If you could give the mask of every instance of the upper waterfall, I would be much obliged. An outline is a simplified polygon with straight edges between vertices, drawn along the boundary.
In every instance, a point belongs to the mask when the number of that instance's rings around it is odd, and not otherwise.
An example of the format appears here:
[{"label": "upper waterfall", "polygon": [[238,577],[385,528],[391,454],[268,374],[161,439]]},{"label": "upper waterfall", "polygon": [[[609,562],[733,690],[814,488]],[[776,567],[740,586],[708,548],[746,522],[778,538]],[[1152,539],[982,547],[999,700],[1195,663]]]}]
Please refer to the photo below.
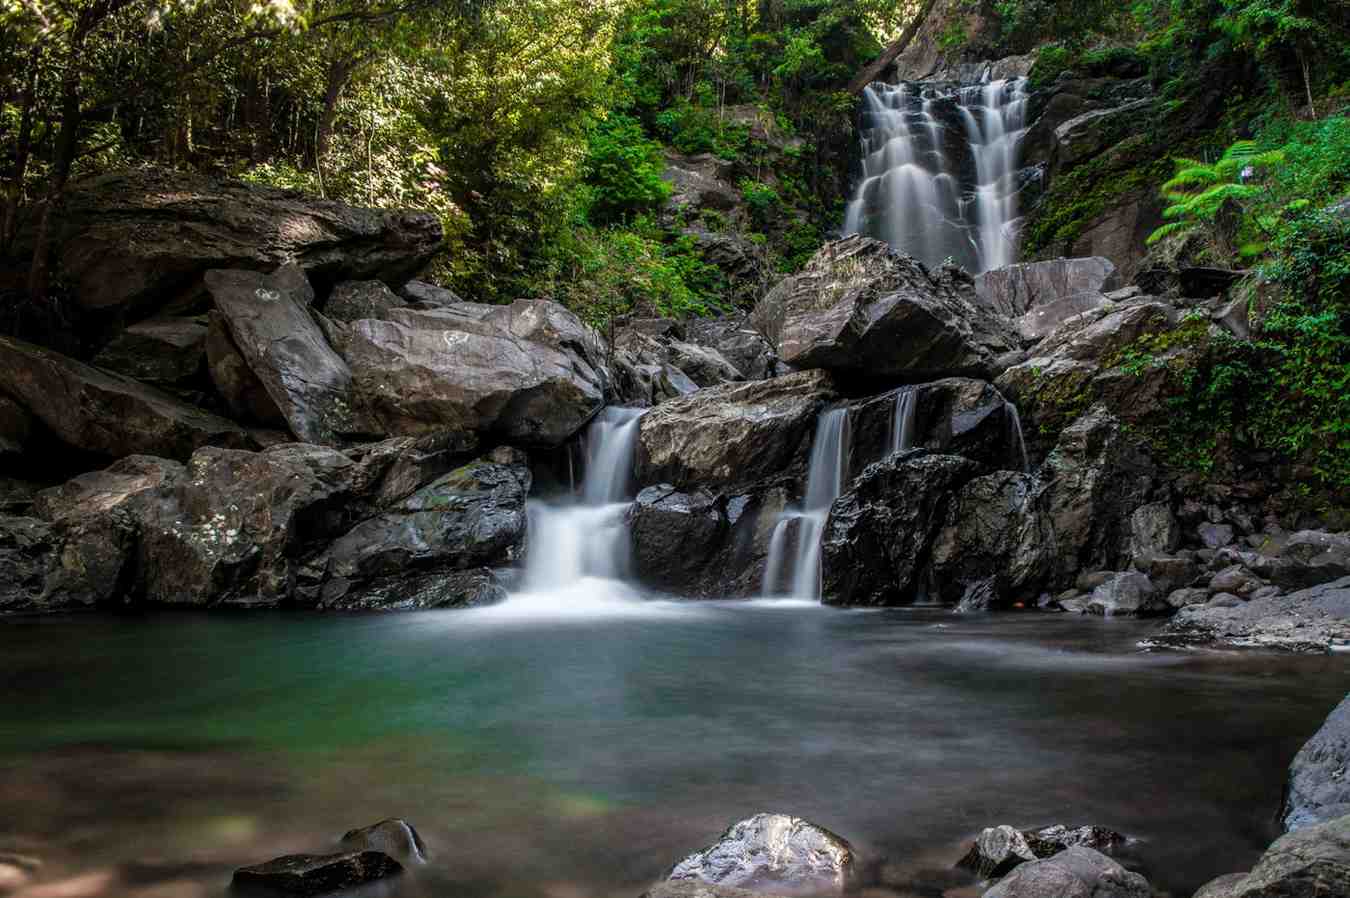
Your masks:
[{"label": "upper waterfall", "polygon": [[861,114],[861,175],[855,196],[848,205],[843,230],[875,237],[935,268],[950,259],[976,274],[1013,263],[1016,257],[1018,149],[1025,131],[1026,79],[1012,79],[965,86],[937,83],[872,84],[864,90]]}]

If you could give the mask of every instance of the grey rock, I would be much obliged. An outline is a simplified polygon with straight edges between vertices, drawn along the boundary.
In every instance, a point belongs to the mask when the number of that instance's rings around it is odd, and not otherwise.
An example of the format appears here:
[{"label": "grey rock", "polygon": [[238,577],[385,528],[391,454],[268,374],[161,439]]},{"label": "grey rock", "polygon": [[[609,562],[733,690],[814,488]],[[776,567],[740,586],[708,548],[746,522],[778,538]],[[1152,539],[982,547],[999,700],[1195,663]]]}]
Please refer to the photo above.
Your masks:
[{"label": "grey rock", "polygon": [[1211,592],[1216,593],[1232,593],[1244,598],[1249,598],[1263,585],[1259,579],[1254,576],[1243,566],[1239,564],[1223,568],[1211,578],[1208,585]]},{"label": "grey rock", "polygon": [[1350,575],[1350,535],[1307,530],[1284,536],[1263,547],[1263,556],[1253,560],[1251,566],[1254,572],[1284,589],[1301,589]]},{"label": "grey rock", "polygon": [[286,427],[285,418],[260,378],[255,374],[238,350],[223,317],[213,310],[210,316],[205,346],[210,377],[218,393],[235,419],[250,424],[273,427]]},{"label": "grey rock", "polygon": [[1233,898],[1320,898],[1350,894],[1350,814],[1318,824],[1300,828],[1283,836],[1271,845],[1251,872],[1231,889]]},{"label": "grey rock", "polygon": [[1115,265],[1105,258],[1091,257],[1022,263],[988,271],[975,278],[975,289],[978,300],[1007,318],[1019,318],[1039,307],[1085,295],[1099,295],[1117,288],[1118,282]]},{"label": "grey rock", "polygon": [[1159,502],[1142,506],[1134,511],[1131,517],[1131,549],[1135,559],[1147,559],[1152,557],[1169,555],[1180,545],[1181,537],[1180,526],[1173,515],[1169,504]]},{"label": "grey rock", "polygon": [[1083,847],[1110,853],[1126,843],[1124,835],[1103,827],[1083,826],[1072,828],[1059,824],[1035,830],[1021,830],[1005,825],[983,830],[959,864],[973,871],[983,879],[999,879],[1023,863],[1053,856],[1074,847]]},{"label": "grey rock", "polygon": [[669,483],[680,489],[701,488],[713,490],[740,483],[751,483],[768,476],[781,474],[806,452],[818,412],[834,394],[832,379],[824,372],[812,371],[761,381],[710,388],[660,404],[642,418],[639,433],[638,481],[644,485]]},{"label": "grey rock", "polygon": [[54,562],[54,554],[60,543],[50,524],[38,519],[26,517],[0,516],[0,613],[19,613],[45,610],[49,608],[48,582],[49,570]]},{"label": "grey rock", "polygon": [[978,304],[969,278],[955,268],[934,274],[910,257],[893,252],[886,244],[859,235],[825,245],[800,273],[783,280],[755,308],[751,320],[789,366],[919,381],[949,376],[993,376],[997,359],[1018,348],[1010,326],[1000,317]]},{"label": "grey rock", "polygon": [[1207,604],[1211,607],[1216,608],[1233,608],[1240,607],[1244,602],[1243,598],[1231,593],[1221,592],[1212,594]]},{"label": "grey rock", "polygon": [[1204,546],[1215,550],[1231,545],[1234,540],[1234,528],[1230,525],[1206,522],[1197,527],[1197,534]]},{"label": "grey rock", "polygon": [[1171,594],[1191,586],[1199,575],[1199,568],[1191,558],[1171,556],[1153,556],[1142,568],[1160,594],[1169,595],[1169,605]]},{"label": "grey rock", "polygon": [[420,280],[410,280],[400,288],[399,294],[411,307],[419,309],[431,309],[457,305],[463,302],[459,296],[449,289]]},{"label": "grey rock", "polygon": [[721,885],[715,885],[695,880],[677,880],[658,883],[642,894],[641,898],[776,898],[762,891],[745,889]]},{"label": "grey rock", "polygon": [[1246,879],[1247,873],[1237,873],[1233,874],[1226,874],[1215,878],[1204,885],[1196,892],[1193,898],[1233,898],[1236,887]]},{"label": "grey rock", "polygon": [[249,446],[251,439],[238,425],[185,403],[149,385],[81,363],[60,354],[10,338],[0,337],[0,392],[8,395],[66,445],[97,455],[115,458],[141,453],[184,459],[198,447],[209,445]]},{"label": "grey rock", "polygon": [[1239,648],[1258,648],[1291,652],[1322,653],[1350,643],[1350,576],[1340,580],[1285,595],[1239,603],[1231,608],[1212,604],[1183,608],[1151,643],[1173,647],[1210,646]]},{"label": "grey rock", "polygon": [[1088,604],[1088,612],[1108,617],[1121,616],[1143,616],[1164,610],[1168,607],[1159,598],[1155,587],[1146,575],[1136,572],[1121,573],[1094,589]]},{"label": "grey rock", "polygon": [[323,307],[324,316],[336,321],[347,323],[360,319],[386,319],[393,309],[403,307],[407,304],[381,281],[346,281],[335,286]]},{"label": "grey rock", "polygon": [[1070,848],[1049,858],[1029,862],[1018,866],[1002,880],[984,893],[984,898],[1151,898],[1152,891],[1145,877],[1127,870],[1107,856],[1090,848],[1078,846]]},{"label": "grey rock", "polygon": [[674,866],[667,878],[671,880],[699,880],[710,884],[752,888],[756,890],[779,888],[816,894],[842,894],[850,887],[853,877],[854,854],[848,842],[827,830],[800,818],[779,814],[759,814],[734,824],[712,845],[691,855]]},{"label": "grey rock", "polygon": [[231,334],[235,347],[263,385],[297,439],[321,445],[336,443],[342,434],[352,433],[351,396],[351,373],[343,359],[334,351],[308,310],[315,296],[303,272],[296,266],[285,266],[271,276],[243,270],[211,270],[204,280]]},{"label": "grey rock", "polygon": [[403,818],[390,818],[364,828],[350,830],[341,838],[341,844],[345,851],[378,851],[402,863],[422,864],[426,861],[426,848],[416,829]]},{"label": "grey rock", "polygon": [[425,265],[442,244],[440,221],[431,213],[366,209],[305,197],[297,193],[159,169],[137,168],[84,179],[67,192],[57,238],[59,268],[71,282],[76,300],[83,309],[143,315],[163,305],[166,297],[181,297],[185,286],[194,284],[210,269],[269,271],[291,262],[329,282],[375,278],[399,285]]},{"label": "grey rock", "polygon": [[33,437],[35,421],[32,415],[19,403],[0,394],[0,457],[8,455],[21,455],[28,447]]},{"label": "grey rock", "polygon": [[140,381],[163,387],[171,387],[191,382],[200,377],[205,368],[207,327],[201,320],[194,318],[160,318],[140,322],[125,329],[97,354],[94,365]]},{"label": "grey rock", "polygon": [[339,576],[324,580],[317,590],[318,600],[313,603],[316,608],[327,611],[382,612],[481,607],[500,603],[508,597],[508,591],[495,572],[486,568],[468,570],[412,570],[366,580],[352,580]]},{"label": "grey rock", "polygon": [[1055,131],[1056,145],[1056,169],[1066,169],[1091,158],[1122,139],[1138,132],[1154,108],[1153,99],[1140,99],[1117,107],[1087,112],[1060,125]]},{"label": "grey rock", "polygon": [[233,874],[232,885],[239,889],[262,888],[293,895],[312,896],[355,887],[399,874],[404,869],[398,862],[380,851],[354,851],[328,855],[288,855],[260,864],[238,869]]},{"label": "grey rock", "polygon": [[966,603],[966,591],[973,585],[984,584],[988,604],[1006,606],[1017,600],[1030,601],[1054,573],[1056,547],[1039,483],[1032,476],[1007,471],[976,478],[963,485],[949,500],[945,523],[931,545],[931,572],[940,599]]},{"label": "grey rock", "polygon": [[1288,832],[1328,822],[1350,813],[1350,750],[1350,694],[1331,713],[1321,727],[1300,750],[1290,765],[1281,818],[1284,829]]},{"label": "grey rock", "polygon": [[635,571],[642,581],[662,588],[676,588],[704,579],[707,564],[716,557],[717,551],[730,526],[717,497],[705,491],[680,492],[667,483],[642,489],[628,513],[628,518]]},{"label": "grey rock", "polygon": [[776,359],[774,352],[767,340],[750,326],[742,316],[694,319],[686,323],[684,327],[687,342],[715,349],[747,380],[764,379],[773,375]]},{"label": "grey rock", "polygon": [[1185,588],[1175,590],[1167,596],[1167,602],[1172,608],[1180,609],[1192,605],[1201,605],[1207,603],[1210,599],[1210,594],[1207,589],[1199,588]]}]

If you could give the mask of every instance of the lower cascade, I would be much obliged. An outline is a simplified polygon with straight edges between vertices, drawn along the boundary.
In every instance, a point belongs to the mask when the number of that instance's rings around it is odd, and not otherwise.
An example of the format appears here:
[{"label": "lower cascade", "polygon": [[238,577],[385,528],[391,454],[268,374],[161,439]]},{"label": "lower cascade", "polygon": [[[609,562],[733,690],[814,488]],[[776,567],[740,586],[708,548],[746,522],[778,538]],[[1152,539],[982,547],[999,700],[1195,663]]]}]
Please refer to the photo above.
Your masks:
[{"label": "lower cascade", "polygon": [[977,274],[1015,262],[1018,183],[1016,179],[1019,146],[1025,131],[1026,79],[1011,79],[968,85],[905,83],[895,85],[873,84],[864,90],[861,117],[861,169],[858,189],[846,212],[843,233],[874,236],[934,268],[949,259]]},{"label": "lower cascade", "polygon": [[821,594],[821,561],[823,529],[833,503],[841,494],[850,451],[850,428],[847,408],[836,408],[824,412],[818,421],[812,447],[805,498],[800,509],[784,511],[771,537],[763,582],[763,592],[767,595],[786,595],[800,599],[819,599]]},{"label": "lower cascade", "polygon": [[637,597],[635,592],[625,581],[629,574],[629,538],[625,517],[631,499],[633,459],[642,409],[606,407],[590,425],[585,436],[585,466],[580,499],[557,503],[531,501],[529,505],[529,543],[522,590],[506,602],[508,607],[539,605],[557,609],[563,606],[575,609],[608,604]]}]

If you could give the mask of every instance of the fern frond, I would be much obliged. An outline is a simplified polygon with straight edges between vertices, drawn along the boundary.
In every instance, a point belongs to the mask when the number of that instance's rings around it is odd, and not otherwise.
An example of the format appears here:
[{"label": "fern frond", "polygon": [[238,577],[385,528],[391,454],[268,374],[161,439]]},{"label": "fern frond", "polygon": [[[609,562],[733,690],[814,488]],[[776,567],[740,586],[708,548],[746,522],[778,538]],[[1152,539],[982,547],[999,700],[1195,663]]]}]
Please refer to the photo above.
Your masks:
[{"label": "fern frond", "polygon": [[1184,233],[1194,230],[1196,226],[1194,222],[1186,221],[1175,221],[1161,226],[1152,233],[1146,240],[1146,244],[1151,246],[1175,234]]}]

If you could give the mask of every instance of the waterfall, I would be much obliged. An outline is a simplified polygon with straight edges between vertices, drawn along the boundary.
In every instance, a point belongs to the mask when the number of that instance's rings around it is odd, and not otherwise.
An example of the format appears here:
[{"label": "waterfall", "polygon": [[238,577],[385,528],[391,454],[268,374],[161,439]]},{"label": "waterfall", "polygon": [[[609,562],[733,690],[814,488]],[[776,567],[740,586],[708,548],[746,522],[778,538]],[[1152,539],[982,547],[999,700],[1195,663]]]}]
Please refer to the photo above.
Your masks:
[{"label": "waterfall", "polygon": [[1019,460],[1023,473],[1031,474],[1030,463],[1019,412],[1015,404],[1011,402],[1006,402],[1012,436],[1019,453]]},{"label": "waterfall", "polygon": [[763,592],[767,595],[787,594],[800,599],[819,599],[821,592],[821,562],[823,529],[833,502],[841,495],[848,463],[850,434],[847,407],[827,410],[818,420],[809,463],[806,494],[801,509],[788,510],[783,513],[771,537],[763,582]]},{"label": "waterfall", "polygon": [[874,236],[936,268],[949,258],[976,274],[1013,263],[1016,254],[1017,184],[1018,147],[1025,132],[1026,80],[1017,78],[967,86],[932,83],[873,84],[864,89],[861,116],[861,177],[855,196],[847,207],[843,233]]},{"label": "waterfall", "polygon": [[917,391],[911,388],[901,388],[896,393],[896,400],[893,413],[892,430],[888,454],[893,454],[913,448]]},{"label": "waterfall", "polygon": [[641,409],[604,408],[585,434],[585,462],[580,501],[558,504],[536,501],[529,502],[529,543],[523,586],[527,594],[568,600],[602,598],[632,592],[621,583],[629,573],[630,542],[625,518],[631,497],[633,464]]}]

